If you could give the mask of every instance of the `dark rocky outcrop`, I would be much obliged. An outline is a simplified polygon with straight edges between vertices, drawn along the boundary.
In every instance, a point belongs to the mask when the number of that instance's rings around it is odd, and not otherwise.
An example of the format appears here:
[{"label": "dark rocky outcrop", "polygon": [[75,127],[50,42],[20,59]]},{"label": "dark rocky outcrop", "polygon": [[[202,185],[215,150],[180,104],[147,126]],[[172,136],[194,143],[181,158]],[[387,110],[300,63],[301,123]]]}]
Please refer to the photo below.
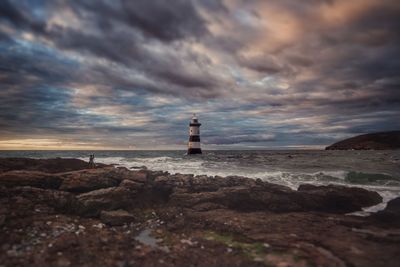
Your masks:
[{"label": "dark rocky outcrop", "polygon": [[[43,159],[21,158],[2,158],[0,161],[0,172],[15,170],[19,170],[40,171],[49,173],[53,173],[73,171],[85,169],[89,167],[88,162],[77,159],[56,158],[52,159]],[[104,166],[104,164],[97,164],[97,166]]]},{"label": "dark rocky outcrop", "polygon": [[106,171],[103,169],[91,169],[79,171],[65,173],[60,175],[62,182],[60,190],[73,192],[80,193],[87,192],[103,188],[113,187],[117,186],[120,182],[121,177],[115,169],[111,167]]},{"label": "dark rocky outcrop", "polygon": [[385,132],[365,134],[346,139],[338,142],[326,147],[326,150],[383,150],[400,149],[400,131],[394,131],[390,132]]},{"label": "dark rocky outcrop", "polygon": [[21,186],[30,186],[39,188],[58,189],[62,182],[61,176],[35,171],[28,171],[22,170],[24,171],[11,171],[0,173],[0,186],[10,187]]},{"label": "dark rocky outcrop", "polygon": [[[308,193],[312,201],[311,205],[317,204],[316,210],[327,212],[351,212],[357,210],[361,210],[362,207],[367,207],[371,206],[376,205],[382,202],[382,197],[376,192],[370,191],[360,188],[350,187],[335,185],[321,186],[317,186],[309,184],[299,185],[298,191]],[[310,200],[306,197],[303,203],[308,203]]]},{"label": "dark rocky outcrop", "polygon": [[399,197],[389,201],[385,209],[374,214],[373,213],[372,219],[374,219],[384,223],[389,224],[400,225],[400,197]]},{"label": "dark rocky outcrop", "polygon": [[82,208],[79,213],[88,216],[95,216],[99,215],[102,210],[115,210],[127,207],[133,203],[135,195],[129,189],[122,187],[109,187],[111,188],[100,189],[92,191],[87,193],[81,194],[77,196],[78,201],[82,204]]},{"label": "dark rocky outcrop", "polygon": [[[8,170],[0,173],[0,262],[6,266],[131,266],[187,266],[188,261],[196,266],[266,266],[396,266],[400,259],[397,245],[400,241],[399,198],[390,202],[385,210],[367,218],[343,215],[383,201],[377,193],[362,189],[333,185],[325,186],[301,185],[298,191],[283,186],[237,176],[225,177],[196,176],[144,170],[135,171],[109,166],[93,169],[80,169],[66,172],[64,167],[53,167],[51,172],[46,172],[48,162],[39,160],[27,166],[27,171],[13,159],[20,170]],[[152,242],[146,245],[136,237],[143,236]]]}]

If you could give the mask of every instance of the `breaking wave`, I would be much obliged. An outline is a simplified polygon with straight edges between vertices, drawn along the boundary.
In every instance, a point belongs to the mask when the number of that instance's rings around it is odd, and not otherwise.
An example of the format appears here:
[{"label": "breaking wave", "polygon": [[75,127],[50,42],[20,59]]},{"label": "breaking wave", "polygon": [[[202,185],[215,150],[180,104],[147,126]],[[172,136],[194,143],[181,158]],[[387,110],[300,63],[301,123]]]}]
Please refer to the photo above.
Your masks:
[{"label": "breaking wave", "polygon": [[[258,178],[268,182],[284,185],[296,190],[299,185],[306,183],[320,185],[335,184],[360,187],[378,192],[383,198],[384,202],[376,206],[366,209],[366,211],[375,211],[383,208],[390,199],[400,196],[400,151],[206,151],[203,155],[187,156],[184,151],[95,151],[96,162],[121,166],[131,169],[137,169],[146,168],[151,170],[166,171],[172,174],[176,173],[213,176],[242,176],[254,179]],[[78,158],[88,161],[88,155],[94,153],[90,151],[20,151],[3,153],[0,156],[15,157],[27,157],[44,158],[61,157]]]}]

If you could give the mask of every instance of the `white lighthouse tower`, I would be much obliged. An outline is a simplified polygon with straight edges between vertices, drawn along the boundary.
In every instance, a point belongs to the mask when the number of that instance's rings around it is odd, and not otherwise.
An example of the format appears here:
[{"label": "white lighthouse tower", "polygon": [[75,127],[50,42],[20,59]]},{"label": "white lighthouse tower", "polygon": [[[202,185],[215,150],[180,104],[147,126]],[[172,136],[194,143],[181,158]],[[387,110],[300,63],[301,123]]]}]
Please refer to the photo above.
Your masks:
[{"label": "white lighthouse tower", "polygon": [[198,121],[198,119],[196,116],[196,114],[193,114],[193,116],[190,122],[189,127],[189,135],[188,150],[188,154],[201,154],[202,152],[200,146],[200,131],[199,129],[201,125]]}]

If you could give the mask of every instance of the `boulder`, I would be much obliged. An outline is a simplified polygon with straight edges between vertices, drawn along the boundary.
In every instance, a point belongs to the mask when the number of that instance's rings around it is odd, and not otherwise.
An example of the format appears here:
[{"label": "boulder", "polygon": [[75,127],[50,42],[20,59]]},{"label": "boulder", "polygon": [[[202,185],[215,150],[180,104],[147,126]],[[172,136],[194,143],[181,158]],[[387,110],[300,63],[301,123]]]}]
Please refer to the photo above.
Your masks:
[{"label": "boulder", "polygon": [[139,171],[130,171],[128,176],[125,177],[125,179],[134,180],[132,181],[144,183],[147,182],[148,176],[148,171],[146,170],[141,170]]},{"label": "boulder", "polygon": [[126,179],[125,179],[118,185],[121,187],[129,189],[129,190],[137,192],[143,189],[144,188],[144,184],[139,182],[136,182],[132,180]]},{"label": "boulder", "polygon": [[77,198],[81,206],[80,214],[87,216],[98,216],[102,210],[114,210],[131,206],[134,201],[136,194],[127,188],[123,187],[113,187],[109,188],[96,190],[86,193],[80,194]]},{"label": "boulder", "polygon": [[267,183],[259,182],[258,184],[238,186],[234,182],[231,187],[220,187],[217,191],[201,192],[195,192],[183,189],[174,191],[170,198],[170,204],[200,210],[209,209],[213,207],[222,208],[246,212],[259,211],[285,212],[316,211],[334,213],[345,213],[357,211],[362,208],[380,203],[382,199],[378,193],[358,188],[352,188],[341,186],[324,186],[320,187],[304,185],[299,187],[299,191],[295,191],[286,187],[274,185]]},{"label": "boulder", "polygon": [[300,202],[299,204],[294,197],[295,192],[288,193],[286,190],[280,191],[272,190],[268,190],[268,188],[258,187],[235,186],[231,187],[221,188],[218,191],[193,193],[191,192],[176,192],[171,195],[171,204],[174,205],[197,209],[204,209],[204,207],[211,208],[209,207],[223,208],[247,212],[256,211],[270,211],[277,212],[300,211],[304,210]]},{"label": "boulder", "polygon": [[61,174],[62,182],[60,190],[79,193],[87,192],[103,188],[113,187],[118,186],[121,180],[121,177],[118,170],[111,167],[112,168],[94,169],[90,169],[79,171],[72,172]]},{"label": "boulder", "polygon": [[100,220],[104,223],[108,225],[114,226],[118,226],[135,221],[135,217],[131,214],[124,210],[119,209],[121,210],[107,211],[101,211],[100,216]]},{"label": "boulder", "polygon": [[378,221],[391,224],[400,225],[400,197],[396,197],[398,198],[393,199],[388,202],[386,207],[383,211],[379,211],[371,216],[373,220],[378,220]]},{"label": "boulder", "polygon": [[41,188],[56,189],[60,187],[62,181],[60,177],[56,175],[35,171],[9,171],[7,172],[0,173],[0,186],[10,187],[23,186],[29,186]]},{"label": "boulder", "polygon": [[10,188],[0,187],[0,195],[2,200],[6,202],[1,202],[1,206],[6,206],[9,213],[8,215],[12,217],[18,217],[30,215],[36,212],[55,213],[53,212],[60,213],[73,214],[80,209],[80,205],[74,195],[70,193],[56,190],[44,189],[27,186],[22,187],[16,187]]},{"label": "boulder", "polygon": [[299,185],[298,191],[300,194],[299,199],[306,210],[312,210],[325,212],[344,213],[358,211],[365,207],[376,205],[382,202],[382,197],[377,192],[371,191],[361,188],[351,187],[336,185],[318,186],[309,184]]}]

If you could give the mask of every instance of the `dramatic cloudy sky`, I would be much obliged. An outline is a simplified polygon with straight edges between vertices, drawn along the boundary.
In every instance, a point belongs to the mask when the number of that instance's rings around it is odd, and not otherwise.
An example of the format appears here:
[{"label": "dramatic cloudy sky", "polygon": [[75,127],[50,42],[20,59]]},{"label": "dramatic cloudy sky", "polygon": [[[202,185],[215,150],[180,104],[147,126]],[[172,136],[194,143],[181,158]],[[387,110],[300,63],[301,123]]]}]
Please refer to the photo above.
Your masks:
[{"label": "dramatic cloudy sky", "polygon": [[302,147],[317,148],[343,138],[362,133],[400,129],[400,2],[396,0],[189,0],[85,0],[79,1],[57,0],[0,0],[0,149],[58,148],[171,149],[184,149],[187,140],[188,122],[193,112],[197,113],[202,124],[202,144],[207,149],[278,147],[298,148]]}]

